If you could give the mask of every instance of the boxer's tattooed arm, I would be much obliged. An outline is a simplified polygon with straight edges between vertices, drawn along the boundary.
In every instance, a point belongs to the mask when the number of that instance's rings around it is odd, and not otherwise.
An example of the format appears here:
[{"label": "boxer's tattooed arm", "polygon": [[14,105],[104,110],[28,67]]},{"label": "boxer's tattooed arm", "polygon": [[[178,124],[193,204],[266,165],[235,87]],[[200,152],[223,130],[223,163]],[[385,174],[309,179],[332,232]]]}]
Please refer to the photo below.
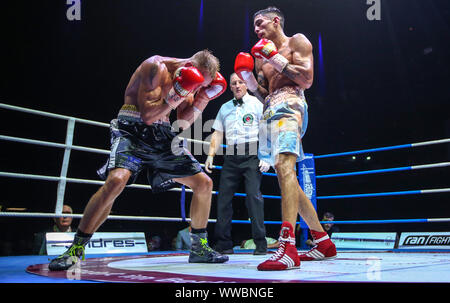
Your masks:
[{"label": "boxer's tattooed arm", "polygon": [[[303,84],[300,86],[306,86],[303,88],[308,88],[308,84],[311,85],[312,81],[312,76],[310,70],[309,64],[300,65],[300,66],[288,64],[284,69],[283,68],[282,74],[286,76],[293,81],[299,84]],[[309,66],[304,66],[307,65]]]},{"label": "boxer's tattooed arm", "polygon": [[282,74],[286,76],[292,80],[294,80],[301,75],[300,71],[298,70],[293,66],[289,64],[283,69]]}]

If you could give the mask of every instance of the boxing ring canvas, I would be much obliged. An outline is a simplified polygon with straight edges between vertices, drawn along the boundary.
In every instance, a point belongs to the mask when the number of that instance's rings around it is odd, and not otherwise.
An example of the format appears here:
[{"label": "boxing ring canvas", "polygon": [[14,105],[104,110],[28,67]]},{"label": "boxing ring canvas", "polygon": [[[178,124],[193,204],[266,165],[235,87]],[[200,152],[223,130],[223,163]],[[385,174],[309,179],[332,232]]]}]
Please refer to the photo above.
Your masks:
[{"label": "boxing ring canvas", "polygon": [[83,283],[106,282],[135,283],[309,283],[315,282],[324,283],[358,282],[371,283],[450,283],[450,253],[433,251],[409,252],[397,250],[385,251],[338,251],[338,257],[331,260],[306,262],[302,262],[300,269],[286,271],[262,272],[256,270],[256,266],[268,256],[255,256],[244,250],[230,256],[229,262],[222,264],[191,264],[187,262],[188,252],[156,252],[139,255],[126,254],[109,256],[95,255],[89,256],[78,266],[66,272],[49,272],[47,266],[49,256],[26,256],[0,257],[0,283]]}]

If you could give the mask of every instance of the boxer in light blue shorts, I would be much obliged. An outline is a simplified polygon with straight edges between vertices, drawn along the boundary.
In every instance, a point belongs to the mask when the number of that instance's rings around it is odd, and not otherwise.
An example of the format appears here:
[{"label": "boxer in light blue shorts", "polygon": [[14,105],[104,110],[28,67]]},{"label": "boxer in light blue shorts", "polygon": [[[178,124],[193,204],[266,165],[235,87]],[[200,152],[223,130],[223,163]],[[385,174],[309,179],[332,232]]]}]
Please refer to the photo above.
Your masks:
[{"label": "boxer in light blue shorts", "polygon": [[272,166],[277,162],[277,156],[281,153],[291,153],[297,155],[297,163],[305,158],[301,140],[307,129],[308,119],[307,105],[303,90],[297,87],[287,86],[276,90],[265,98],[263,116],[260,121],[259,136],[259,144],[258,157]]}]

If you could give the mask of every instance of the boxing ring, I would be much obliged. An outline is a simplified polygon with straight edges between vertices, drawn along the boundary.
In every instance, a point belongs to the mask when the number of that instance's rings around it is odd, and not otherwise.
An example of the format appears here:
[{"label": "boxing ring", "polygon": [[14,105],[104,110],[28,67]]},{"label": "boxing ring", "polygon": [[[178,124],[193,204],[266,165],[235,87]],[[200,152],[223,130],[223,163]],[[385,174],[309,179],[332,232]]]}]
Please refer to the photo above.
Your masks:
[{"label": "boxing ring", "polygon": [[[338,249],[338,257],[332,260],[308,262],[302,262],[300,269],[280,272],[260,272],[255,269],[257,265],[269,256],[254,256],[247,250],[238,250],[225,264],[189,264],[187,261],[188,251],[150,252],[146,254],[94,255],[87,255],[85,261],[66,272],[49,272],[47,266],[49,256],[16,256],[0,257],[0,282],[76,283],[97,282],[181,283],[220,283],[325,282],[450,282],[450,250],[405,250],[399,249],[373,250],[369,249],[355,250],[342,250]],[[62,143],[10,136],[0,134],[0,140],[63,149],[64,153],[59,176],[41,175],[10,171],[0,171],[0,177],[56,182],[57,186],[55,212],[0,212],[0,217],[46,218],[65,217],[81,218],[82,214],[62,214],[62,209],[65,199],[65,190],[68,183],[103,185],[103,181],[76,178],[69,177],[69,163],[72,150],[108,155],[110,151],[99,148],[73,145],[75,127],[80,123],[108,129],[104,136],[109,136],[109,124],[0,103],[0,109],[67,121],[66,141]],[[374,197],[444,194],[450,192],[450,187],[398,191],[320,196],[315,197],[318,201]],[[440,162],[427,164],[321,175],[316,175],[315,179],[327,179],[351,176],[361,176],[375,174],[450,167],[450,162]],[[169,190],[180,193],[180,217],[165,217],[110,215],[107,220],[126,220],[168,222],[190,222],[185,212],[186,194],[193,191],[183,186]],[[313,156],[314,160],[402,149],[409,149],[433,145],[450,143],[450,138],[415,143]],[[325,221],[320,223],[353,224],[442,223],[450,222],[450,215],[442,211],[443,216],[438,218],[412,218],[361,220],[347,220]],[[126,187],[148,190],[151,186],[142,184],[134,184]],[[266,200],[280,200],[281,196],[262,194]],[[185,138],[186,141],[196,144],[208,144],[208,142]],[[250,224],[250,220],[232,220],[233,224]],[[265,221],[265,224],[281,224],[281,221]],[[275,173],[262,173],[266,177],[276,177]],[[245,197],[245,193],[235,193],[236,197]],[[220,170],[221,166],[215,165],[214,169]],[[209,219],[209,223],[214,223],[216,219]],[[302,172],[300,165],[297,171]],[[213,196],[219,192],[213,191]]]}]

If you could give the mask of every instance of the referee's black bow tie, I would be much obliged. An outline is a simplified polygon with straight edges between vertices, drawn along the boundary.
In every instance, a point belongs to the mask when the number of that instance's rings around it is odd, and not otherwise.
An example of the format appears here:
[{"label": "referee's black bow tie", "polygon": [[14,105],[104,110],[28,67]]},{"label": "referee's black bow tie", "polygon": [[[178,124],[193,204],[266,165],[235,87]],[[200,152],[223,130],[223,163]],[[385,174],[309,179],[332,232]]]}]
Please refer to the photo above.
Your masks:
[{"label": "referee's black bow tie", "polygon": [[239,105],[240,107],[243,103],[243,102],[242,98],[238,99],[234,98],[233,101],[234,106],[235,106]]}]

